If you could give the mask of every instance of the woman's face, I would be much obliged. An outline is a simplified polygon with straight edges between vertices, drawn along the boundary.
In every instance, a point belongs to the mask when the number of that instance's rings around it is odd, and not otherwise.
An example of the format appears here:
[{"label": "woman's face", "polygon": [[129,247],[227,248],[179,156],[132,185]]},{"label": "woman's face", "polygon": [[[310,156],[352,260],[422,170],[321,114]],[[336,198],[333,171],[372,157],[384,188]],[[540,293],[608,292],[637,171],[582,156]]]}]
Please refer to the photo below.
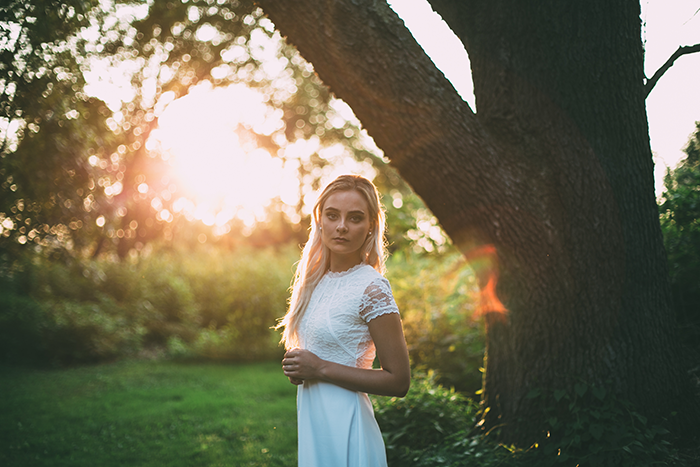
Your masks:
[{"label": "woman's face", "polygon": [[323,244],[331,251],[331,266],[332,270],[334,261],[343,267],[351,267],[360,263],[362,258],[360,250],[370,231],[371,224],[368,203],[362,194],[355,190],[336,192],[329,196],[322,207],[321,216],[321,237]]}]

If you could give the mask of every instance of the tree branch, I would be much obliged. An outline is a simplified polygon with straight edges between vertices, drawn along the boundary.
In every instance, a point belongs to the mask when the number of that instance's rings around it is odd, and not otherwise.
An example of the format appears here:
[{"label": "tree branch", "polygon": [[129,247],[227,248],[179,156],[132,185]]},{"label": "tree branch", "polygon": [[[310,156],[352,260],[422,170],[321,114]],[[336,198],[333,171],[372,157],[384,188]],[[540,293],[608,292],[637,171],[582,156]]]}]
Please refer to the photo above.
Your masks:
[{"label": "tree branch", "polygon": [[644,87],[645,91],[645,99],[649,94],[664,73],[672,66],[676,59],[677,59],[683,55],[700,52],[700,43],[690,46],[680,46],[671,56],[654,74],[650,79],[648,79]]}]

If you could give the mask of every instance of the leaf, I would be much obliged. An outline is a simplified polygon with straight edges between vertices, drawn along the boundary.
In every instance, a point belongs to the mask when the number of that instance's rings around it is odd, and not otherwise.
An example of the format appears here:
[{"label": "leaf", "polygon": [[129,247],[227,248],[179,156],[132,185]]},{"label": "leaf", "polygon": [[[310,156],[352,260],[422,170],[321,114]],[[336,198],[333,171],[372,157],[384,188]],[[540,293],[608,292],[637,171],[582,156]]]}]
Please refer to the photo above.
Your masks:
[{"label": "leaf", "polygon": [[574,387],[576,393],[579,397],[583,397],[587,391],[588,387],[585,383],[576,383]]},{"label": "leaf", "polygon": [[540,396],[541,394],[541,392],[538,388],[530,390],[526,396],[527,399],[532,399]]},{"label": "leaf", "polygon": [[558,403],[566,394],[567,393],[563,390],[555,390],[553,395],[555,399]]},{"label": "leaf", "polygon": [[634,416],[644,425],[648,424],[647,423],[647,418],[642,415],[638,413],[634,412]]},{"label": "leaf", "polygon": [[603,435],[604,429],[603,425],[597,424],[591,424],[589,428],[589,431],[592,437],[599,441]]},{"label": "leaf", "polygon": [[595,386],[597,387],[592,387],[592,392],[595,397],[601,401],[605,398],[606,392],[605,388]]},{"label": "leaf", "polygon": [[552,428],[555,428],[557,424],[558,420],[558,418],[556,417],[550,417],[548,420],[549,423]]}]

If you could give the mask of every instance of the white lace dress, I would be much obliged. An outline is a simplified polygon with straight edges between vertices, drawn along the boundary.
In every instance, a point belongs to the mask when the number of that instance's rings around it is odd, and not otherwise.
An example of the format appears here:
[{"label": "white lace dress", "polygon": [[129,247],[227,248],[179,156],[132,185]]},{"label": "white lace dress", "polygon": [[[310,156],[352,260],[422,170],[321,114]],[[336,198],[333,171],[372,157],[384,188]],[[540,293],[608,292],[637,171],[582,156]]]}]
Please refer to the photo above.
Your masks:
[{"label": "white lace dress", "polygon": [[[316,287],[300,324],[299,333],[301,347],[307,349],[323,359],[345,365],[363,368],[371,368],[375,357],[375,347],[370,335],[367,323],[376,317],[389,313],[398,313],[389,282],[368,264],[361,264],[341,273],[328,272]],[[298,426],[298,466],[305,467],[373,467],[387,465],[385,447],[367,394],[348,390],[329,383],[318,381],[306,381],[298,387],[297,400]]]}]

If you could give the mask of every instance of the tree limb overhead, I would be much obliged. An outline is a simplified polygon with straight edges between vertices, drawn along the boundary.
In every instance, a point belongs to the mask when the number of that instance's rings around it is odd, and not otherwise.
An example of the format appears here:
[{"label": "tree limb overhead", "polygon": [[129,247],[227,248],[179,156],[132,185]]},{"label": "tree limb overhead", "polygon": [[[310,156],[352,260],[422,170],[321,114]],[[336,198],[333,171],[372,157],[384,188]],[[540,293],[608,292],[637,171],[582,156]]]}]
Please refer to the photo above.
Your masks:
[{"label": "tree limb overhead", "polygon": [[684,55],[700,52],[700,43],[690,46],[680,46],[658,70],[654,74],[645,84],[645,97],[648,97],[651,91],[662,76],[674,63],[676,59]]}]

